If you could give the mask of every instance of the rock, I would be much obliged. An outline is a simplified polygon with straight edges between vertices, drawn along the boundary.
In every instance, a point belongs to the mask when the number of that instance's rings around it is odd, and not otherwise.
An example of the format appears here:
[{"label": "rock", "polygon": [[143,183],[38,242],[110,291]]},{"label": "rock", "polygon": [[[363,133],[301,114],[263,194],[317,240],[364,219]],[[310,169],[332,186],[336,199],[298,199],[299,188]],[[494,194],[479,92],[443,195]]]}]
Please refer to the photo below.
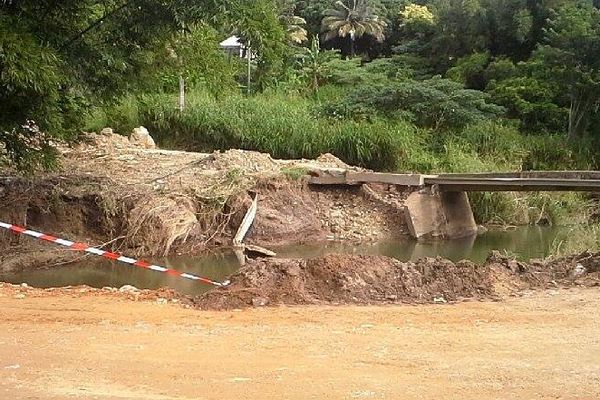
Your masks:
[{"label": "rock", "polygon": [[267,305],[269,301],[267,298],[261,297],[256,297],[252,299],[252,305],[255,307],[261,307]]},{"label": "rock", "polygon": [[119,288],[119,292],[124,293],[134,293],[139,292],[139,289],[134,286],[130,285],[123,285],[123,286]]},{"label": "rock", "polygon": [[100,133],[101,135],[108,136],[112,136],[114,133],[113,129],[109,127],[105,127],[107,128],[102,129]]},{"label": "rock", "polygon": [[507,257],[503,256],[500,252],[496,250],[492,250],[488,256],[486,260],[486,263],[491,264],[500,264],[505,262],[509,259]]},{"label": "rock", "polygon": [[156,147],[155,141],[153,139],[146,128],[142,126],[138,127],[140,128],[135,128],[129,137],[129,141],[134,144],[146,149],[155,149]]},{"label": "rock", "polygon": [[16,299],[23,299],[27,296],[24,294],[20,293],[18,294],[17,294],[13,297]]},{"label": "rock", "polygon": [[253,245],[244,245],[244,251],[246,255],[250,258],[267,257],[275,257],[277,254],[274,252],[265,248],[259,246]]},{"label": "rock", "polygon": [[301,270],[298,264],[291,264],[288,268],[287,266],[286,273],[290,276],[300,276],[301,274]]},{"label": "rock", "polygon": [[168,300],[164,298],[157,298],[156,300],[158,304],[167,304]]},{"label": "rock", "polygon": [[29,287],[27,283],[22,283],[21,286],[23,288],[28,288]]},{"label": "rock", "polygon": [[583,265],[579,264],[577,264],[573,270],[572,273],[573,278],[577,278],[583,275],[587,272],[587,270]]},{"label": "rock", "polygon": [[340,218],[344,215],[343,214],[341,210],[333,210],[332,212],[331,210],[330,217],[333,218]]},{"label": "rock", "polygon": [[434,297],[433,302],[437,304],[442,304],[447,303],[447,300],[442,296],[438,297]]}]

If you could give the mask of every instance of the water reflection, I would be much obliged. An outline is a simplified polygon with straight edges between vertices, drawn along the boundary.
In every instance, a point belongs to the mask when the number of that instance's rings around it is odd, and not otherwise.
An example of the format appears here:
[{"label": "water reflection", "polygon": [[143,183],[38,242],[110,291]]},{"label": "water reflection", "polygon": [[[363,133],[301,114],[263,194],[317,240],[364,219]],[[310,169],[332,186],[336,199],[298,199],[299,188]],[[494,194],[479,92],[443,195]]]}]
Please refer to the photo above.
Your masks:
[{"label": "water reflection", "polygon": [[[553,242],[561,230],[556,228],[524,227],[509,231],[491,231],[482,236],[450,241],[417,242],[412,240],[403,240],[356,246],[329,242],[273,249],[278,252],[278,257],[315,257],[332,253],[375,255],[383,255],[393,257],[403,261],[415,260],[424,257],[432,257],[439,256],[453,260],[468,259],[478,262],[483,261],[492,250],[506,250],[524,259],[548,257]],[[159,273],[101,259],[90,258],[79,263],[47,270],[30,271],[22,273],[0,275],[0,280],[13,283],[25,282],[34,287],[55,287],[86,284],[95,287],[119,287],[126,284],[130,284],[140,288],[149,288],[170,287],[182,293],[191,294],[199,294],[212,287]],[[150,260],[167,267],[208,277],[220,282],[239,268],[239,263],[233,252],[224,252],[198,258],[178,257]]]}]

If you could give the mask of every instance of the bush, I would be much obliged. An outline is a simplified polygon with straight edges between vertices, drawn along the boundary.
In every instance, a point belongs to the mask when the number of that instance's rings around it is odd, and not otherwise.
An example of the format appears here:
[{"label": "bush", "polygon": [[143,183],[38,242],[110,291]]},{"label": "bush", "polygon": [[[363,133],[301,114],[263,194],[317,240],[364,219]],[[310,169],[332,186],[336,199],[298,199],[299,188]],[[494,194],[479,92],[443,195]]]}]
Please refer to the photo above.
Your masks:
[{"label": "bush", "polygon": [[559,225],[568,226],[580,224],[587,224],[594,209],[594,204],[584,195],[580,193],[549,193],[545,192],[523,193],[499,192],[483,192],[481,193],[470,193],[469,197],[476,220],[483,223],[494,223],[502,225]]},{"label": "bush", "polygon": [[551,132],[566,131],[568,116],[568,110],[556,104],[555,100],[557,96],[555,84],[544,82],[532,77],[513,77],[499,82],[493,81],[489,84],[487,89],[496,103],[506,107],[508,117],[518,119],[520,123],[521,130],[527,132]]},{"label": "bush", "polygon": [[475,90],[464,89],[461,84],[445,79],[433,78],[423,81],[408,80],[403,82],[382,86],[366,85],[358,88],[341,103],[324,106],[321,111],[323,115],[353,119],[369,119],[369,116],[378,115],[400,119],[409,119],[418,126],[440,130],[453,130],[461,129],[470,124],[496,117],[504,112],[503,108],[488,101],[489,97],[486,93]]},{"label": "bush", "polygon": [[489,53],[475,53],[458,60],[455,66],[447,71],[446,76],[452,80],[460,83],[471,89],[484,90],[486,85],[486,80],[485,73],[490,61],[490,57]]}]

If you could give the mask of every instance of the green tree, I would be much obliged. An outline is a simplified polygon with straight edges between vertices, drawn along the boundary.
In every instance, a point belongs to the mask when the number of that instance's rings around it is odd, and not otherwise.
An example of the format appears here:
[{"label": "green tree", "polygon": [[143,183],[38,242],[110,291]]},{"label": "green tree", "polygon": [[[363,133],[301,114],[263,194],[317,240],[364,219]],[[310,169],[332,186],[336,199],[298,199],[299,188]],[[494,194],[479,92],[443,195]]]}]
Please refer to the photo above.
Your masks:
[{"label": "green tree", "polygon": [[483,30],[485,11],[480,0],[433,0],[431,6],[432,11],[435,16],[435,32],[432,37],[428,55],[439,73],[443,73],[454,64],[457,59],[476,52],[484,52],[487,48],[488,40]]},{"label": "green tree", "polygon": [[489,95],[481,91],[466,89],[460,84],[450,80],[438,78],[434,78],[422,81],[408,80],[399,83],[383,85],[366,85],[362,86],[349,95],[343,103],[324,106],[324,112],[329,115],[340,116],[355,119],[370,119],[370,116],[377,114],[391,118],[407,119],[422,127],[431,128],[435,130],[446,130],[461,129],[470,124],[498,117],[505,111],[502,107],[491,102]]},{"label": "green tree", "polygon": [[486,83],[485,76],[485,72],[490,61],[490,55],[487,53],[475,53],[458,60],[455,66],[449,69],[446,74],[447,77],[466,86],[467,88],[481,90],[485,89]]},{"label": "green tree", "polygon": [[301,17],[294,15],[282,15],[283,22],[286,28],[286,32],[289,40],[295,44],[302,44],[308,40],[308,33],[304,26],[306,25],[306,21]]},{"label": "green tree", "polygon": [[0,111],[0,141],[4,148],[3,159],[16,162],[18,167],[32,167],[35,160],[44,161],[40,154],[51,147],[45,145],[49,136],[45,132],[63,136],[73,131],[81,121],[91,98],[103,98],[129,90],[140,82],[140,73],[148,64],[149,48],[153,48],[178,22],[174,10],[156,0],[110,0],[106,1],[78,0],[53,1],[49,0],[15,0],[0,2]]},{"label": "green tree", "polygon": [[[201,82],[210,94],[218,98],[228,93],[236,86],[235,77],[238,67],[237,63],[229,62],[218,46],[220,39],[216,30],[204,23],[192,25],[186,29],[172,35],[164,46],[164,52],[156,54],[163,54],[157,66],[163,82],[167,81],[169,86],[173,88],[178,80],[180,85],[180,111],[185,107],[185,91],[186,87],[195,85]],[[150,78],[156,80],[156,75]]]},{"label": "green tree", "polygon": [[549,75],[561,85],[569,97],[569,113],[568,136],[572,138],[582,138],[587,130],[591,116],[598,111],[600,100],[600,11],[588,0],[581,0],[560,8],[552,18],[546,31],[547,44],[537,50],[534,57],[549,69]]},{"label": "green tree", "polygon": [[380,42],[385,39],[385,30],[388,24],[376,14],[376,11],[370,4],[368,0],[349,0],[349,6],[340,0],[334,2],[334,7],[325,11],[322,23],[322,29],[325,33],[324,40],[330,40],[337,37],[342,38],[349,38],[351,47],[350,56],[354,58],[355,52],[355,40],[365,35],[370,35]]},{"label": "green tree", "polygon": [[258,90],[263,90],[270,86],[274,86],[278,79],[285,73],[285,61],[293,56],[288,45],[288,35],[280,14],[280,10],[274,0],[256,0],[251,2],[242,1],[233,8],[232,19],[232,26],[239,35],[246,43],[256,57],[256,65],[254,77],[254,81]]}]

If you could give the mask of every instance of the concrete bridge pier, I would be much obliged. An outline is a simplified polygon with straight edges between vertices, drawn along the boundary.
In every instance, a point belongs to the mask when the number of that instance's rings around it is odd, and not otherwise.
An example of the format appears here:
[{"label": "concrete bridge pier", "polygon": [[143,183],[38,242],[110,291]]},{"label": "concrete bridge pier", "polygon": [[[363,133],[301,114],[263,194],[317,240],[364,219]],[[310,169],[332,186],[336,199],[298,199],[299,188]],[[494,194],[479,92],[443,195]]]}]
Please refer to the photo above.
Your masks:
[{"label": "concrete bridge pier", "polygon": [[433,238],[454,239],[477,235],[477,227],[467,194],[461,191],[440,191],[437,185],[426,187],[420,191],[412,193],[407,199],[405,205],[405,216],[411,235],[416,238]]}]

